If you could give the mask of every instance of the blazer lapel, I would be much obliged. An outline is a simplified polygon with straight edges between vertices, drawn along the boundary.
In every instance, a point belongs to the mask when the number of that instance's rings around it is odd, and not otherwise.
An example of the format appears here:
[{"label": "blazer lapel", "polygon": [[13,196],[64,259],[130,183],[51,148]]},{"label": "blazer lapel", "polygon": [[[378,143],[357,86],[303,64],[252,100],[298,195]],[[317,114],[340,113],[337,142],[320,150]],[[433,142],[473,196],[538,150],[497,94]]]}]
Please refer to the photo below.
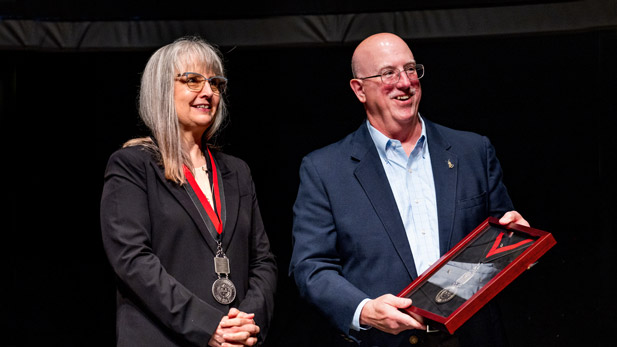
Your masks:
[{"label": "blazer lapel", "polygon": [[[223,234],[222,240],[224,252],[226,251],[232,238],[237,220],[239,205],[239,193],[237,175],[226,166],[224,161],[218,156],[216,151],[212,151],[218,172],[219,184],[221,196],[221,220],[223,224]],[[210,220],[202,217],[189,194],[184,188],[166,179],[163,170],[155,163],[150,163],[155,167],[158,177],[187,212],[199,230],[200,234],[215,255],[218,247],[212,236],[212,232],[216,233],[214,226]]]},{"label": "blazer lapel", "polygon": [[366,124],[363,124],[355,134],[353,145],[352,155],[352,159],[360,161],[355,171],[355,175],[368,197],[380,220],[384,226],[389,238],[403,262],[411,278],[417,278],[417,272],[407,237],[390,185],[373,141],[368,131]]},{"label": "blazer lapel", "polygon": [[237,221],[239,209],[239,198],[240,194],[238,178],[236,173],[228,168],[224,160],[219,156],[219,152],[213,151],[212,152],[219,175],[219,187],[222,187],[221,192],[221,202],[222,206],[221,219],[223,223],[223,234],[222,236],[223,250],[226,251],[232,239]]},{"label": "blazer lapel", "polygon": [[455,203],[457,183],[458,159],[456,155],[450,151],[451,145],[441,135],[432,122],[423,119],[426,126],[427,136],[435,185],[438,216],[440,255],[444,254],[452,247],[450,246],[453,227],[455,208]]},{"label": "blazer lapel", "polygon": [[164,172],[156,163],[152,162],[151,163],[158,177],[180,204],[187,212],[197,227],[203,239],[214,254],[216,255],[217,245],[210,232],[209,227],[216,233],[214,226],[208,219],[204,220],[200,214],[195,204],[184,187],[180,186],[177,184],[166,179],[164,175]]}]

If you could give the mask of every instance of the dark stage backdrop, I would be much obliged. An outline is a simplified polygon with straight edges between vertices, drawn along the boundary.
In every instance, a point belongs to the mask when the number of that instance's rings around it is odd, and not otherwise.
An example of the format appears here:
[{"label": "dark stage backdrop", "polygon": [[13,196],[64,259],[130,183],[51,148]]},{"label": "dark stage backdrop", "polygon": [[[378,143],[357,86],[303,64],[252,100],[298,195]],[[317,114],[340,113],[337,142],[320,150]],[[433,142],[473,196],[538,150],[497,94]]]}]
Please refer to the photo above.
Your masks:
[{"label": "dark stage backdrop", "polygon": [[[448,126],[482,133],[492,140],[505,172],[505,181],[517,208],[534,227],[552,232],[559,243],[499,296],[511,346],[594,346],[612,335],[610,323],[615,322],[614,254],[615,162],[615,69],[617,36],[614,30],[562,34],[426,40],[409,42],[417,60],[426,65],[421,112],[424,117]],[[6,51],[0,52],[3,200],[1,256],[0,346],[111,346],[114,342],[114,278],[101,246],[98,211],[106,158],[127,139],[147,133],[137,118],[136,103],[140,73],[153,50],[92,52]],[[222,47],[230,81],[228,100],[231,118],[220,142],[226,152],[244,158],[252,169],[265,224],[281,268],[275,319],[266,346],[318,346],[323,319],[300,299],[287,274],[291,245],[292,206],[297,191],[299,163],[306,153],[339,139],[357,128],[364,119],[363,111],[348,85],[353,43],[311,46],[246,48]]]}]

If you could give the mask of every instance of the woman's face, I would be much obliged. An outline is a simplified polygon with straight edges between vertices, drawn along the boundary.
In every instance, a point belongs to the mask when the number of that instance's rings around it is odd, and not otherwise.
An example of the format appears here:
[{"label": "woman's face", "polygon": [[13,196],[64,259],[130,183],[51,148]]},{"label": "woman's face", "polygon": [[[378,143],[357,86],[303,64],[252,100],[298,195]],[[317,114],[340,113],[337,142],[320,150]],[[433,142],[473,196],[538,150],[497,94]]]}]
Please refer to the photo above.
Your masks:
[{"label": "woman's face", "polygon": [[203,83],[203,87],[199,90],[190,89],[188,84],[190,76],[183,74],[186,72],[192,72],[200,74],[207,78],[214,76],[213,72],[195,68],[188,71],[182,71],[178,72],[181,76],[176,78],[174,90],[174,96],[175,106],[181,128],[184,133],[189,133],[194,134],[200,137],[209,127],[213,123],[220,99],[220,94],[214,90],[208,82]]}]

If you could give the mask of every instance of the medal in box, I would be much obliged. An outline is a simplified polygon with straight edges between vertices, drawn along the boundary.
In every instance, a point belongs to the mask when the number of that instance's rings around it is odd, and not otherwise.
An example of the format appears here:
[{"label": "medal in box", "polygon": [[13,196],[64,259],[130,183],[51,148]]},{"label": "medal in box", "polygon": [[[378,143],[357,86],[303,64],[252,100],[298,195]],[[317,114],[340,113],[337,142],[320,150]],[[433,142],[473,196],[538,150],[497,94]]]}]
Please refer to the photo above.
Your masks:
[{"label": "medal in box", "polygon": [[489,217],[473,231],[402,291],[398,296],[412,298],[412,306],[406,309],[408,313],[417,314],[425,318],[425,323],[429,329],[438,329],[452,333],[524,271],[528,269],[557,242],[550,233],[512,223],[508,225],[500,225],[497,218]]}]

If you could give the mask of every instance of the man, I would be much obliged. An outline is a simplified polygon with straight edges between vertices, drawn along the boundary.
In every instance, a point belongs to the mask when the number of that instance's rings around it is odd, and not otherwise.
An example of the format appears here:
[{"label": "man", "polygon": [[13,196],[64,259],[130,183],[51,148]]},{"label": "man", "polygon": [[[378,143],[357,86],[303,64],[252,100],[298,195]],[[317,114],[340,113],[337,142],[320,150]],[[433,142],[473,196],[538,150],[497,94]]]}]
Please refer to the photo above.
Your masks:
[{"label": "man", "polygon": [[412,317],[398,310],[412,305],[411,300],[394,296],[489,216],[501,217],[500,224],[514,222],[529,225],[515,210],[502,181],[501,168],[488,139],[476,134],[453,130],[433,123],[419,116],[418,110],[422,92],[419,79],[423,76],[423,66],[417,63],[407,44],[395,34],[381,33],[369,37],[359,44],[352,57],[353,78],[349,84],[366,111],[367,121],[358,130],[338,142],[307,155],[303,160],[300,171],[301,182],[294,210],[294,245],[290,268],[301,296],[318,308],[346,339],[364,346],[397,346],[418,343],[428,345],[495,346],[503,342],[497,313],[491,304],[480,311],[452,336],[442,333],[425,333],[426,327],[420,317]]}]

